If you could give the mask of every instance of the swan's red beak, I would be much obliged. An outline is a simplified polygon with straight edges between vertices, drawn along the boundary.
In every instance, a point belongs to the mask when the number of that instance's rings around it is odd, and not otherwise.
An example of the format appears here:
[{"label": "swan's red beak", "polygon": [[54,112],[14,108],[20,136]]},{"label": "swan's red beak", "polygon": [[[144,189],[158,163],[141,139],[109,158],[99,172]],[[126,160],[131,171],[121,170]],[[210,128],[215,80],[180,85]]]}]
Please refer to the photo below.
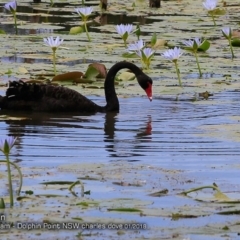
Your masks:
[{"label": "swan's red beak", "polygon": [[145,90],[146,93],[150,101],[152,101],[152,84],[150,83],[148,83],[148,86]]}]

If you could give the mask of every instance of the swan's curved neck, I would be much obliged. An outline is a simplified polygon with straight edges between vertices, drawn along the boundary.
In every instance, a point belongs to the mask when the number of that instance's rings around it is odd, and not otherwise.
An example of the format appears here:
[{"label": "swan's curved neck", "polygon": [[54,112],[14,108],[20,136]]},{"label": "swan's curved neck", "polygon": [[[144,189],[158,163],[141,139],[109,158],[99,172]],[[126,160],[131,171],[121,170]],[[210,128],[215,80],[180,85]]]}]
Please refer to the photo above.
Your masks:
[{"label": "swan's curved neck", "polygon": [[138,67],[133,64],[129,62],[121,61],[123,62],[119,62],[112,66],[108,72],[106,77],[104,86],[105,90],[105,95],[107,104],[105,108],[107,112],[108,111],[118,111],[119,109],[119,102],[116,94],[114,80],[117,73],[119,71],[122,69],[126,68],[130,69],[137,77],[137,75],[142,73],[142,72]]}]

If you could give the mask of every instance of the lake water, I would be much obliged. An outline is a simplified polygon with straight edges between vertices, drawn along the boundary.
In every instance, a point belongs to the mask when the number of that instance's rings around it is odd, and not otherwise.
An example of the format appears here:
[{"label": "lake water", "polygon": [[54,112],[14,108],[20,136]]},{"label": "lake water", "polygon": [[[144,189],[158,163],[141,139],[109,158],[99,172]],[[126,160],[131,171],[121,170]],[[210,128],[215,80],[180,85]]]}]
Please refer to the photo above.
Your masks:
[{"label": "lake water", "polygon": [[[210,100],[198,102],[166,100],[159,98],[150,102],[145,98],[128,98],[120,99],[121,107],[120,113],[115,113],[88,115],[63,115],[16,113],[8,115],[14,117],[27,117],[29,120],[6,120],[0,122],[0,136],[13,135],[19,138],[10,159],[18,162],[26,176],[24,182],[28,189],[34,189],[35,194],[47,194],[54,193],[59,194],[59,189],[49,187],[41,189],[39,182],[55,180],[73,181],[77,178],[84,178],[85,190],[90,190],[91,194],[85,199],[100,201],[106,207],[82,210],[78,213],[73,212],[68,216],[75,217],[79,215],[84,219],[95,221],[100,218],[114,219],[119,221],[133,221],[145,223],[149,226],[150,230],[126,233],[129,238],[144,236],[151,239],[155,237],[162,238],[172,236],[173,232],[177,233],[178,238],[205,239],[206,235],[208,239],[223,239],[220,231],[212,231],[216,226],[237,221],[236,215],[230,216],[215,215],[220,205],[213,203],[197,203],[194,198],[199,197],[205,200],[212,195],[211,190],[201,194],[195,193],[192,198],[181,197],[177,194],[191,188],[217,183],[222,191],[234,198],[236,192],[240,190],[237,183],[239,175],[239,166],[240,142],[233,138],[225,128],[229,124],[233,124],[239,122],[233,118],[238,116],[238,106],[239,92],[225,92],[213,95]],[[133,205],[137,208],[144,209],[145,215],[111,212],[106,211],[108,207],[107,200],[130,198]],[[180,211],[197,214],[195,222],[188,218],[176,221],[172,221],[171,214]],[[106,239],[112,235],[117,237],[116,232],[107,231],[101,232],[97,231],[98,239]],[[41,236],[57,236],[61,239],[68,239],[64,231],[57,233],[41,232]],[[169,193],[161,197],[154,197],[148,195],[167,188]],[[37,212],[30,216],[25,213],[23,218],[39,221],[41,218]],[[96,102],[103,105],[104,101],[102,97],[89,96]],[[203,127],[219,124],[219,128],[208,130]],[[46,200],[45,207],[48,208],[55,200]],[[86,176],[91,177],[98,177],[97,181],[86,180]],[[113,206],[124,207],[130,205],[125,203],[117,204]],[[203,233],[212,224],[211,232]],[[104,167],[103,172],[99,173],[96,168]],[[85,238],[92,239],[97,235],[92,235]],[[231,239],[237,239],[237,235],[233,234]],[[63,196],[70,194],[65,189]],[[203,211],[206,215],[202,213],[198,216],[198,211]],[[70,236],[75,236],[72,230]]]},{"label": "lake water", "polygon": [[[21,196],[27,197],[16,202],[13,209],[8,208],[8,189],[5,164],[1,165],[1,194],[7,204],[7,208],[0,212],[6,216],[7,222],[32,223],[41,224],[41,228],[28,231],[16,226],[6,230],[0,225],[1,239],[90,239],[159,239],[200,240],[205,239],[220,240],[239,239],[239,170],[240,144],[239,121],[239,91],[223,91],[230,86],[233,90],[237,85],[238,51],[234,51],[237,58],[231,61],[227,41],[221,36],[220,25],[214,28],[212,20],[202,8],[201,2],[165,1],[162,9],[149,9],[139,0],[135,9],[125,0],[126,9],[119,3],[109,3],[110,11],[101,15],[97,2],[93,2],[95,9],[91,19],[95,18],[94,22],[89,23],[89,29],[93,42],[88,44],[84,33],[77,35],[69,35],[69,30],[80,23],[79,16],[73,15],[74,7],[81,6],[74,2],[56,2],[52,9],[48,3],[34,4],[23,1],[18,7],[19,36],[14,38],[13,18],[3,10],[1,27],[10,37],[3,35],[1,62],[1,84],[22,77],[38,78],[51,71],[51,50],[43,45],[42,39],[54,33],[64,38],[64,45],[69,51],[58,49],[58,71],[86,69],[85,62],[100,61],[107,64],[122,60],[122,55],[125,49],[120,38],[115,31],[115,25],[122,23],[140,23],[144,41],[150,42],[154,31],[159,39],[168,40],[171,46],[180,44],[182,40],[203,36],[211,40],[211,48],[206,54],[199,53],[200,64],[204,72],[203,78],[199,79],[194,58],[185,52],[184,60],[179,64],[183,80],[189,85],[183,88],[184,95],[179,95],[179,101],[175,101],[178,90],[169,91],[170,97],[162,96],[160,91],[166,91],[166,85],[175,83],[176,74],[172,65],[165,62],[160,55],[165,48],[160,45],[152,62],[152,70],[150,74],[154,80],[154,97],[152,103],[145,97],[120,98],[121,109],[119,113],[114,113],[87,115],[75,115],[36,113],[18,113],[0,112],[0,138],[10,135],[18,138],[10,158],[20,166],[24,176],[24,181]],[[63,229],[51,230],[43,227],[43,223],[60,223],[74,221],[81,223],[115,224],[137,223],[139,228],[132,230],[122,229],[85,229],[79,228],[75,230]],[[218,194],[211,189],[206,189],[183,196],[180,192],[215,184],[226,196]],[[192,101],[195,90],[200,91],[209,90],[215,94],[207,100]],[[74,196],[68,188],[71,183],[45,184],[50,181],[76,182],[78,180],[82,182],[74,187]],[[104,96],[88,96],[100,105],[105,105]],[[216,20],[218,24],[230,25],[232,18],[228,17]],[[13,169],[14,189],[18,186],[18,173]],[[237,8],[232,7],[228,14],[238,13]],[[137,37],[132,34],[129,38],[129,42],[135,41]],[[147,224],[147,230],[141,230],[141,224]],[[28,195],[25,191],[33,191],[33,195]],[[132,59],[140,65],[139,59]],[[189,88],[196,83],[197,88]]]}]

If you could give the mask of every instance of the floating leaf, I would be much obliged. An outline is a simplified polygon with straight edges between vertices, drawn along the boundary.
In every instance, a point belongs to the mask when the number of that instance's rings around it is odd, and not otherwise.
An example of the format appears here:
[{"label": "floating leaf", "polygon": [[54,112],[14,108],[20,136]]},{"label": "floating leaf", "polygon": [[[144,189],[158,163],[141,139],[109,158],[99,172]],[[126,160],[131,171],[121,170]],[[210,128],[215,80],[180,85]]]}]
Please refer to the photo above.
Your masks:
[{"label": "floating leaf", "polygon": [[122,57],[129,58],[134,58],[138,57],[136,53],[128,52],[125,53],[124,54],[123,52]]},{"label": "floating leaf", "polygon": [[12,72],[9,68],[6,73],[5,71],[5,74],[10,75],[12,74]]},{"label": "floating leaf", "polygon": [[24,192],[26,193],[24,194],[31,195],[34,193],[32,190],[28,190]]},{"label": "floating leaf", "polygon": [[217,8],[208,12],[211,14],[216,15],[225,15],[226,13],[227,12],[223,9]]},{"label": "floating leaf", "polygon": [[47,182],[43,182],[39,184],[52,185],[57,185],[55,184],[62,185],[68,184],[72,184],[75,182],[69,181],[51,181]]},{"label": "floating leaf", "polygon": [[106,66],[104,64],[98,63],[93,63],[89,65],[90,68],[90,66],[95,68],[98,72],[99,74],[98,73],[97,77],[102,78],[106,78],[107,72]]},{"label": "floating leaf", "polygon": [[200,46],[198,47],[198,51],[204,51],[204,52],[208,50],[210,47],[210,42],[208,40],[204,40]]},{"label": "floating leaf", "polygon": [[163,190],[149,194],[149,196],[157,197],[166,196],[168,193],[168,189],[163,189]]},{"label": "floating leaf", "polygon": [[231,201],[231,199],[220,191],[216,191],[216,194],[215,192],[214,197],[218,200],[222,202],[225,201],[229,202],[227,201]]},{"label": "floating leaf", "polygon": [[87,70],[84,76],[84,78],[88,79],[92,79],[97,77],[100,76],[104,78],[106,77],[106,69],[105,65],[98,63],[94,63],[89,65]]},{"label": "floating leaf", "polygon": [[162,48],[166,45],[167,41],[163,39],[157,39],[155,43],[152,47],[152,48],[156,50],[157,49],[158,49]]},{"label": "floating leaf", "polygon": [[143,212],[139,209],[133,208],[110,208],[112,209],[108,209],[106,210],[111,211],[126,212]]},{"label": "floating leaf", "polygon": [[50,197],[61,197],[61,195],[53,194],[40,194],[37,196]]},{"label": "floating leaf", "polygon": [[125,81],[134,80],[135,78],[135,74],[134,74],[130,72],[123,72],[121,73],[117,76],[117,79],[120,81]]},{"label": "floating leaf", "polygon": [[86,207],[88,207],[90,205],[86,202],[79,202],[81,203],[77,203],[76,205],[80,205]]},{"label": "floating leaf", "polygon": [[30,197],[26,196],[19,196],[16,198],[18,202],[19,201],[26,199],[32,199]]},{"label": "floating leaf", "polygon": [[177,213],[173,213],[172,216],[172,220],[177,220],[181,218],[196,218],[199,217],[192,214],[185,214]]},{"label": "floating leaf", "polygon": [[231,42],[232,44],[232,46],[239,47],[240,47],[240,38],[233,38]]},{"label": "floating leaf", "polygon": [[78,27],[72,27],[69,32],[69,34],[78,34],[84,32],[84,28],[80,26],[76,26]]},{"label": "floating leaf", "polygon": [[126,10],[129,11],[134,11],[134,6],[130,7],[126,7]]},{"label": "floating leaf", "polygon": [[28,73],[28,70],[27,69],[23,67],[19,67],[18,70],[19,72],[24,74]]},{"label": "floating leaf", "polygon": [[52,81],[54,82],[55,81],[64,81],[77,82],[77,83],[81,82],[81,80],[84,75],[82,72],[75,71],[73,72],[69,72],[62,74],[56,75],[58,76],[53,77]]},{"label": "floating leaf", "polygon": [[234,210],[226,211],[219,212],[216,214],[225,215],[231,215],[235,214],[236,215],[240,215],[240,210],[236,210],[238,209]]},{"label": "floating leaf", "polygon": [[71,219],[76,220],[83,221],[83,219],[79,217],[75,217]]},{"label": "floating leaf", "polygon": [[84,85],[81,87],[85,88],[94,89],[98,89],[105,88],[103,86],[91,85]]}]

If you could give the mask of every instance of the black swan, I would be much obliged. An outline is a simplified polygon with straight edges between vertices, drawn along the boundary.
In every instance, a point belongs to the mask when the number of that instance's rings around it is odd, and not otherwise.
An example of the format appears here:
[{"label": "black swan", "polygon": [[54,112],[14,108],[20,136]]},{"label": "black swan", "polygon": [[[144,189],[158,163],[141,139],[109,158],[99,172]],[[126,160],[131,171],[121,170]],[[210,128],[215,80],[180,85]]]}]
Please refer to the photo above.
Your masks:
[{"label": "black swan", "polygon": [[144,73],[135,65],[129,62],[123,61],[117,63],[111,67],[107,74],[104,85],[106,101],[107,102],[106,106],[99,106],[78,92],[74,90],[65,87],[46,84],[26,83],[22,81],[15,81],[11,82],[6,92],[6,96],[0,96],[0,109],[5,110],[37,111],[48,112],[100,112],[119,111],[119,102],[115,90],[114,79],[118,71],[125,68],[130,69],[135,75],[139,84],[145,91],[151,102],[152,98],[152,79]]}]

